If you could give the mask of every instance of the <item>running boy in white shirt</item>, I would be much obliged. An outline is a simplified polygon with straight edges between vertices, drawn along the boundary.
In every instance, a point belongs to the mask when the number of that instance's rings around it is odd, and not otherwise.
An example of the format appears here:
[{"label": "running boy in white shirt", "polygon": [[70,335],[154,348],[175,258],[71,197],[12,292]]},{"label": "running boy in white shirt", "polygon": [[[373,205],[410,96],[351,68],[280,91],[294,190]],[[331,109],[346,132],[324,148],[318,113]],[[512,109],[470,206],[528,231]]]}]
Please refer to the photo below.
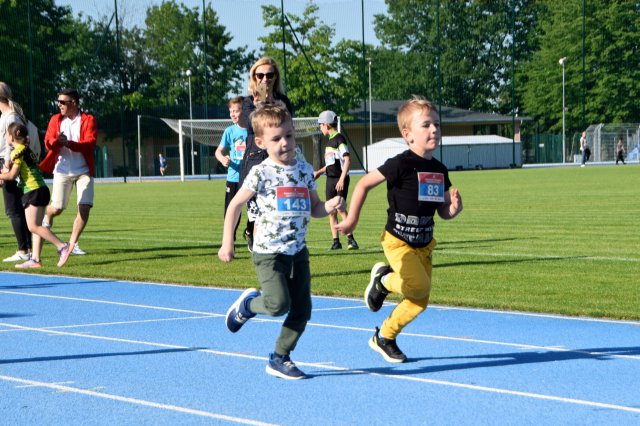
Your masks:
[{"label": "running boy in white shirt", "polygon": [[268,158],[251,169],[240,189],[229,205],[224,225],[223,243],[217,255],[224,262],[231,262],[234,257],[233,233],[241,211],[246,202],[255,196],[259,209],[259,215],[255,223],[253,254],[253,260],[262,291],[253,288],[245,290],[227,312],[226,325],[231,332],[237,332],[247,320],[258,314],[277,316],[287,315],[266,368],[266,373],[285,379],[301,379],[307,376],[291,361],[290,356],[303,332],[311,315],[311,306],[309,254],[305,239],[311,217],[324,217],[344,207],[344,199],[338,196],[323,203],[317,195],[312,166],[306,162],[296,160],[296,145],[292,118],[283,106],[267,105],[255,111],[251,117],[256,144],[267,151]]}]

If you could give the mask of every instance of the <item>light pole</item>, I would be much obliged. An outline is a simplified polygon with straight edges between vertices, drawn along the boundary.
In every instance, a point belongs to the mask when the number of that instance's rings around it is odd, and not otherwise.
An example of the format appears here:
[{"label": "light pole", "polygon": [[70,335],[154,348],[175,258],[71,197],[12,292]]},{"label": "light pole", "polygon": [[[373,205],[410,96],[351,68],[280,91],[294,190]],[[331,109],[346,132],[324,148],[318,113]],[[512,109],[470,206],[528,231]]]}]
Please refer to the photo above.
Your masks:
[{"label": "light pole", "polygon": [[565,64],[568,57],[564,57],[559,59],[559,63],[562,67],[562,130],[563,134],[562,135],[562,162],[564,163],[566,162],[565,133],[565,114],[566,110],[565,105]]},{"label": "light pole", "polygon": [[[193,119],[192,108],[191,82],[192,70],[188,69],[183,73],[188,79],[189,103],[190,121],[194,120]],[[191,145],[191,156],[192,176],[195,176],[194,148],[193,143],[193,124],[191,121],[190,125]]]},{"label": "light pole", "polygon": [[372,145],[373,143],[372,119],[372,87],[371,72],[372,58],[367,58],[368,64],[368,68],[369,90],[369,127],[370,135],[369,144]]}]

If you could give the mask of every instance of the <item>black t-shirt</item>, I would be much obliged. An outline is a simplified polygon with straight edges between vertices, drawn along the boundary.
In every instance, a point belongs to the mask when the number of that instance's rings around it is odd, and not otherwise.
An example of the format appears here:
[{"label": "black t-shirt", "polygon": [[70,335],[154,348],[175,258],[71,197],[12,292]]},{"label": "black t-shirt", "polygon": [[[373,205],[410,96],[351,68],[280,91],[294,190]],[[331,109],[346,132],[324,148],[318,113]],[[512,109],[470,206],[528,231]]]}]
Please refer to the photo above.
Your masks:
[{"label": "black t-shirt", "polygon": [[343,156],[349,156],[349,152],[346,139],[341,133],[337,133],[334,137],[328,140],[325,150],[325,154],[326,176],[339,178],[342,174],[342,170]]},{"label": "black t-shirt", "polygon": [[434,158],[428,160],[421,157],[408,150],[388,160],[377,169],[387,180],[388,217],[385,229],[396,237],[416,248],[425,247],[433,238],[434,216],[438,207],[444,203],[444,196],[451,186],[446,166]]}]

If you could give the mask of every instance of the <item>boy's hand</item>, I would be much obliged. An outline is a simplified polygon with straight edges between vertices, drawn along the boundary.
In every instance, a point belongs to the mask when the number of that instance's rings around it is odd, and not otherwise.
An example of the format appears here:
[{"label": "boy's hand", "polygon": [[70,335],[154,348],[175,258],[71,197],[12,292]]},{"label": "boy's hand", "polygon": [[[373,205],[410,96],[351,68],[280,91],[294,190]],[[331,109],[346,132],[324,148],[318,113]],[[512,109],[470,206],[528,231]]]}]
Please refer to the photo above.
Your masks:
[{"label": "boy's hand", "polygon": [[346,219],[335,225],[335,229],[344,235],[348,235],[352,233],[356,226],[356,224],[354,220],[352,215],[349,215]]},{"label": "boy's hand", "polygon": [[458,214],[462,209],[462,202],[461,197],[457,188],[451,188],[450,192],[451,200],[450,212],[452,217]]},{"label": "boy's hand", "polygon": [[337,196],[333,198],[332,199],[325,202],[325,209],[328,214],[332,214],[338,210],[342,210],[341,211],[345,209],[345,203],[346,205],[344,198],[339,196]]},{"label": "boy's hand", "polygon": [[226,168],[228,168],[231,162],[230,156],[227,155],[223,157],[222,165]]},{"label": "boy's hand", "polygon": [[218,256],[220,260],[226,263],[231,262],[234,258],[235,256],[234,247],[232,243],[228,248],[228,245],[223,243],[221,247],[218,252]]}]

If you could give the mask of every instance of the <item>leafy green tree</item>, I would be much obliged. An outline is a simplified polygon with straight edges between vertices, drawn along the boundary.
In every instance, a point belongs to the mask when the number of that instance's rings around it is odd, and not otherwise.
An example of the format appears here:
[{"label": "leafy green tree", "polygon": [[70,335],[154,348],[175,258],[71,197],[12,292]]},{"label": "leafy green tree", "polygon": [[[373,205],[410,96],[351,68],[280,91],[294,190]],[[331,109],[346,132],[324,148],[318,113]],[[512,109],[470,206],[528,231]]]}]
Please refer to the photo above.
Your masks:
[{"label": "leafy green tree", "polygon": [[562,130],[562,70],[558,60],[566,56],[565,77],[566,121],[568,133],[582,130],[582,113],[584,96],[585,124],[615,122],[638,122],[639,107],[635,101],[640,94],[640,71],[637,40],[640,36],[640,11],[637,3],[624,1],[598,2],[587,2],[585,13],[585,71],[583,80],[582,34],[583,0],[566,0],[562,2],[547,2],[545,16],[540,22],[539,50],[535,52],[524,68],[520,89],[524,106],[524,113],[536,119],[542,129],[558,132]]},{"label": "leafy green tree", "polygon": [[[530,36],[532,22],[536,22],[538,7],[530,0],[517,0],[493,2],[480,0],[462,2],[454,0],[430,0],[426,1],[408,0],[387,0],[387,14],[375,16],[376,34],[383,47],[375,51],[375,59],[379,64],[376,68],[384,71],[386,79],[375,78],[377,99],[404,99],[413,94],[421,94],[447,105],[480,110],[492,110],[506,113],[511,111],[510,83],[514,58],[512,46],[514,42],[512,18],[515,18],[516,68],[522,58],[536,47]],[[439,77],[442,82],[442,89],[440,94]]]},{"label": "leafy green tree", "polygon": [[[334,109],[346,118],[346,111],[361,103],[361,68],[362,62],[361,45],[353,41],[341,40],[334,44],[335,29],[323,23],[317,16],[318,6],[310,2],[306,5],[301,17],[288,13],[285,26],[286,64],[286,87],[287,95],[295,106],[297,116],[314,116],[326,109]],[[274,57],[284,72],[285,58],[282,51],[282,18],[280,9],[275,6],[263,6],[263,17],[266,27],[272,27],[274,31],[260,39],[264,44],[264,54]]]},{"label": "leafy green tree", "polygon": [[[56,6],[53,0],[32,0],[28,2],[21,0],[0,0],[0,50],[2,57],[0,64],[0,79],[12,87],[14,97],[23,107],[27,115],[41,127],[45,127],[50,114],[55,106],[54,101],[56,92],[61,86],[60,75],[66,67],[60,58],[67,46],[56,43],[57,40],[67,40],[69,29],[73,22],[70,8]],[[31,34],[29,30],[29,19],[31,23]]]},{"label": "leafy green tree", "polygon": [[[160,104],[172,105],[176,102],[185,103],[187,94],[185,89],[186,81],[181,73],[189,68],[192,72],[192,91],[194,103],[204,104],[204,82],[205,70],[201,56],[204,49],[200,11],[196,8],[188,9],[184,4],[169,0],[148,9],[145,22],[144,41],[148,60],[153,72],[150,77],[148,92],[152,99],[157,99]],[[217,15],[209,3],[206,9],[206,25],[207,41],[206,58],[209,102],[223,103],[229,92],[240,90],[242,77],[253,57],[251,52],[247,54],[247,48],[229,49],[228,46],[232,38],[218,22]]]}]

